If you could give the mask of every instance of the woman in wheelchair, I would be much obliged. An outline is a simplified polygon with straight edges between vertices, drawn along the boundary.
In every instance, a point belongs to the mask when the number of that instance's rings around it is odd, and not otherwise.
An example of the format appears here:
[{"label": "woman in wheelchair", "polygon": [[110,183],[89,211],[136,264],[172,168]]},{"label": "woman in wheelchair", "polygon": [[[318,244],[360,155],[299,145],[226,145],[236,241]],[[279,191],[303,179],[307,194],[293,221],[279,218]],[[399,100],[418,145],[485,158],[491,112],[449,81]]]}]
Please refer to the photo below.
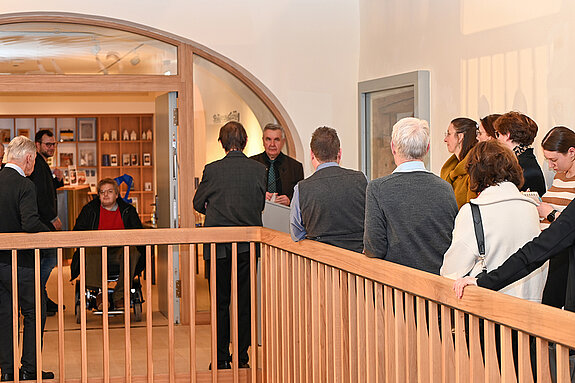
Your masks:
[{"label": "woman in wheelchair", "polygon": [[[110,178],[103,178],[97,185],[98,196],[83,207],[77,219],[73,230],[77,231],[92,230],[108,230],[141,229],[142,225],[136,208],[119,197],[119,187],[115,180]],[[119,276],[112,295],[113,306],[115,310],[124,310],[124,295],[123,247],[110,247],[107,254],[108,260],[108,265],[119,265]],[[86,248],[86,270],[85,274],[86,286],[92,288],[101,288],[102,270],[101,248]],[[140,254],[145,254],[142,250],[135,247],[130,247],[129,263],[130,267],[130,281],[133,281]],[[71,280],[76,279],[80,274],[79,251],[75,251],[71,266]],[[97,310],[103,310],[101,292],[96,298]]]}]

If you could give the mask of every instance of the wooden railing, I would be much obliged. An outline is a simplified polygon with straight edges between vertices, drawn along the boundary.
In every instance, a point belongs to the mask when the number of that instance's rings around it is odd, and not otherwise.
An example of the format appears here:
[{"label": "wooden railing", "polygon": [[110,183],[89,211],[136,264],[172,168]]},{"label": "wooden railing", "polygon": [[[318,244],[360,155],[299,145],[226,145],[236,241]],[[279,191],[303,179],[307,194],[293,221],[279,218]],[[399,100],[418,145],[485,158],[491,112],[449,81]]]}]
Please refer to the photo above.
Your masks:
[{"label": "wooden railing", "polygon": [[[335,382],[548,382],[555,375],[558,382],[569,382],[569,349],[575,348],[575,314],[475,287],[467,287],[464,299],[457,300],[452,290],[452,280],[311,241],[295,243],[285,234],[262,228],[208,228],[204,229],[167,229],[128,231],[21,234],[0,234],[0,248],[23,249],[147,245],[146,260],[149,271],[151,245],[169,245],[169,253],[177,245],[186,261],[189,286],[182,297],[190,318],[188,337],[189,363],[184,372],[176,364],[176,330],[171,309],[168,316],[168,371],[166,375],[154,372],[152,321],[146,320],[146,361],[133,366],[131,316],[124,317],[124,373],[119,376],[110,373],[115,361],[110,359],[108,317],[104,310],[101,345],[91,343],[88,349],[85,310],[81,320],[81,381],[88,382],[88,352],[99,346],[103,355],[102,373],[94,377],[96,381],[201,381]],[[254,346],[250,348],[250,369],[237,369],[237,309],[232,309],[232,370],[211,370],[196,367],[195,278],[195,243],[251,242],[251,281],[252,345],[256,345],[256,270],[255,247],[261,245],[261,357]],[[60,306],[58,325],[58,360],[57,379],[68,381],[65,368],[69,355],[64,348],[66,331]],[[211,289],[211,364],[216,365],[215,289]],[[58,252],[58,301],[63,298],[62,250]],[[147,283],[145,293],[147,318],[151,318],[152,293]],[[232,282],[232,303],[237,301],[237,293]],[[212,257],[211,274],[215,275],[215,261]],[[518,339],[515,353],[512,339]],[[173,307],[171,293],[168,306]],[[550,353],[549,343],[556,345]],[[233,258],[238,255],[234,245]],[[232,281],[238,276],[232,271]]]}]

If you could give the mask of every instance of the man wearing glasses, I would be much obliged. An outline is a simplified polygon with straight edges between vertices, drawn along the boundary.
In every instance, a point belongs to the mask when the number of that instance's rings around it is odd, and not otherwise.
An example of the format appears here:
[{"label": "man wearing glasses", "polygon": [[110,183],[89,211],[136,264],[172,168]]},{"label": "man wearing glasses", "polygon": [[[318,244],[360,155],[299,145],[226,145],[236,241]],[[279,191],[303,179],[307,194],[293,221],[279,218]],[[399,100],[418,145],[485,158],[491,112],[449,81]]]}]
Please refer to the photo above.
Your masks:
[{"label": "man wearing glasses", "polygon": [[[56,142],[53,132],[49,130],[44,129],[37,132],[35,136],[35,144],[37,152],[36,160],[34,169],[32,173],[29,177],[36,186],[36,193],[38,209],[41,221],[53,231],[62,230],[62,224],[58,216],[57,195],[57,188],[63,186],[61,170],[55,169],[53,173],[47,162],[48,158],[53,157],[56,149]],[[52,316],[57,312],[58,308],[57,304],[48,297],[46,291],[46,284],[52,270],[57,264],[57,250],[53,249],[41,249],[41,255],[40,274],[41,284],[46,300],[46,311],[48,316]]]}]

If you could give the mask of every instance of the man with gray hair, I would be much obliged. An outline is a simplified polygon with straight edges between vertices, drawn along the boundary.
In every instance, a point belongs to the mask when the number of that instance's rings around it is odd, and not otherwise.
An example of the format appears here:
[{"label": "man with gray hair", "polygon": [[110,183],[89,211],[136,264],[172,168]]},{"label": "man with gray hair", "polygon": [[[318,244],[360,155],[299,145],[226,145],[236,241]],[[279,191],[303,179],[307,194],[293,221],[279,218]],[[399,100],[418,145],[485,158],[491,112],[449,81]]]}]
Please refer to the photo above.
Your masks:
[{"label": "man with gray hair", "polygon": [[[6,165],[0,172],[0,233],[33,232],[49,231],[49,229],[40,219],[37,208],[36,189],[33,182],[27,178],[32,172],[35,164],[36,150],[35,144],[26,137],[20,136],[13,139],[8,146],[6,153]],[[35,316],[35,271],[34,250],[23,250],[18,252],[17,262],[18,300],[19,310],[24,318],[21,365],[19,376],[21,380],[32,380],[37,378],[36,365]],[[18,327],[13,328],[12,309],[12,262],[11,250],[0,250],[0,364],[1,374],[0,381],[13,381],[15,371],[13,351],[13,331],[18,331]],[[42,299],[41,308],[41,332],[43,332],[46,316],[44,299]],[[42,379],[53,379],[55,375],[51,372],[41,372]],[[4,244],[4,248],[9,245]]]},{"label": "man with gray hair", "polygon": [[447,182],[425,169],[423,159],[429,149],[430,135],[427,121],[414,118],[403,118],[393,126],[391,148],[397,168],[390,175],[371,181],[368,185],[366,195],[366,207],[364,241],[365,254],[370,257],[379,258],[432,273],[438,274],[443,260],[443,255],[450,245],[454,223],[458,210],[452,188]]},{"label": "man with gray hair", "polygon": [[263,138],[264,152],[250,157],[266,166],[267,183],[266,194],[266,200],[272,200],[282,205],[289,206],[293,195],[295,185],[304,178],[303,167],[300,162],[282,153],[282,149],[285,143],[285,131],[281,125],[273,123],[268,123],[263,130]]}]

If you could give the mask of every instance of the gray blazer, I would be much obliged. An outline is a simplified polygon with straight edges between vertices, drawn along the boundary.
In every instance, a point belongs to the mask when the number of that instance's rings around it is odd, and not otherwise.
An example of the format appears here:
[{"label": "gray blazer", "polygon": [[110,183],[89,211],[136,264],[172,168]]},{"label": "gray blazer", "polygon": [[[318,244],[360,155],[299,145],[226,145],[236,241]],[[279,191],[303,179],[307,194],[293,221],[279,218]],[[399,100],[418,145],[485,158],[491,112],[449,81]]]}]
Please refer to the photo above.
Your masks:
[{"label": "gray blazer", "polygon": [[[206,215],[205,222],[205,227],[246,226],[262,226],[262,212],[265,205],[266,179],[265,165],[252,160],[239,151],[231,151],[222,159],[211,163],[205,166],[201,182],[195,194],[193,201],[194,209],[199,212]],[[231,245],[222,244],[216,247],[217,259],[227,258]],[[238,252],[249,251],[248,243],[238,243]],[[210,259],[210,245],[204,245],[204,259]]]}]

